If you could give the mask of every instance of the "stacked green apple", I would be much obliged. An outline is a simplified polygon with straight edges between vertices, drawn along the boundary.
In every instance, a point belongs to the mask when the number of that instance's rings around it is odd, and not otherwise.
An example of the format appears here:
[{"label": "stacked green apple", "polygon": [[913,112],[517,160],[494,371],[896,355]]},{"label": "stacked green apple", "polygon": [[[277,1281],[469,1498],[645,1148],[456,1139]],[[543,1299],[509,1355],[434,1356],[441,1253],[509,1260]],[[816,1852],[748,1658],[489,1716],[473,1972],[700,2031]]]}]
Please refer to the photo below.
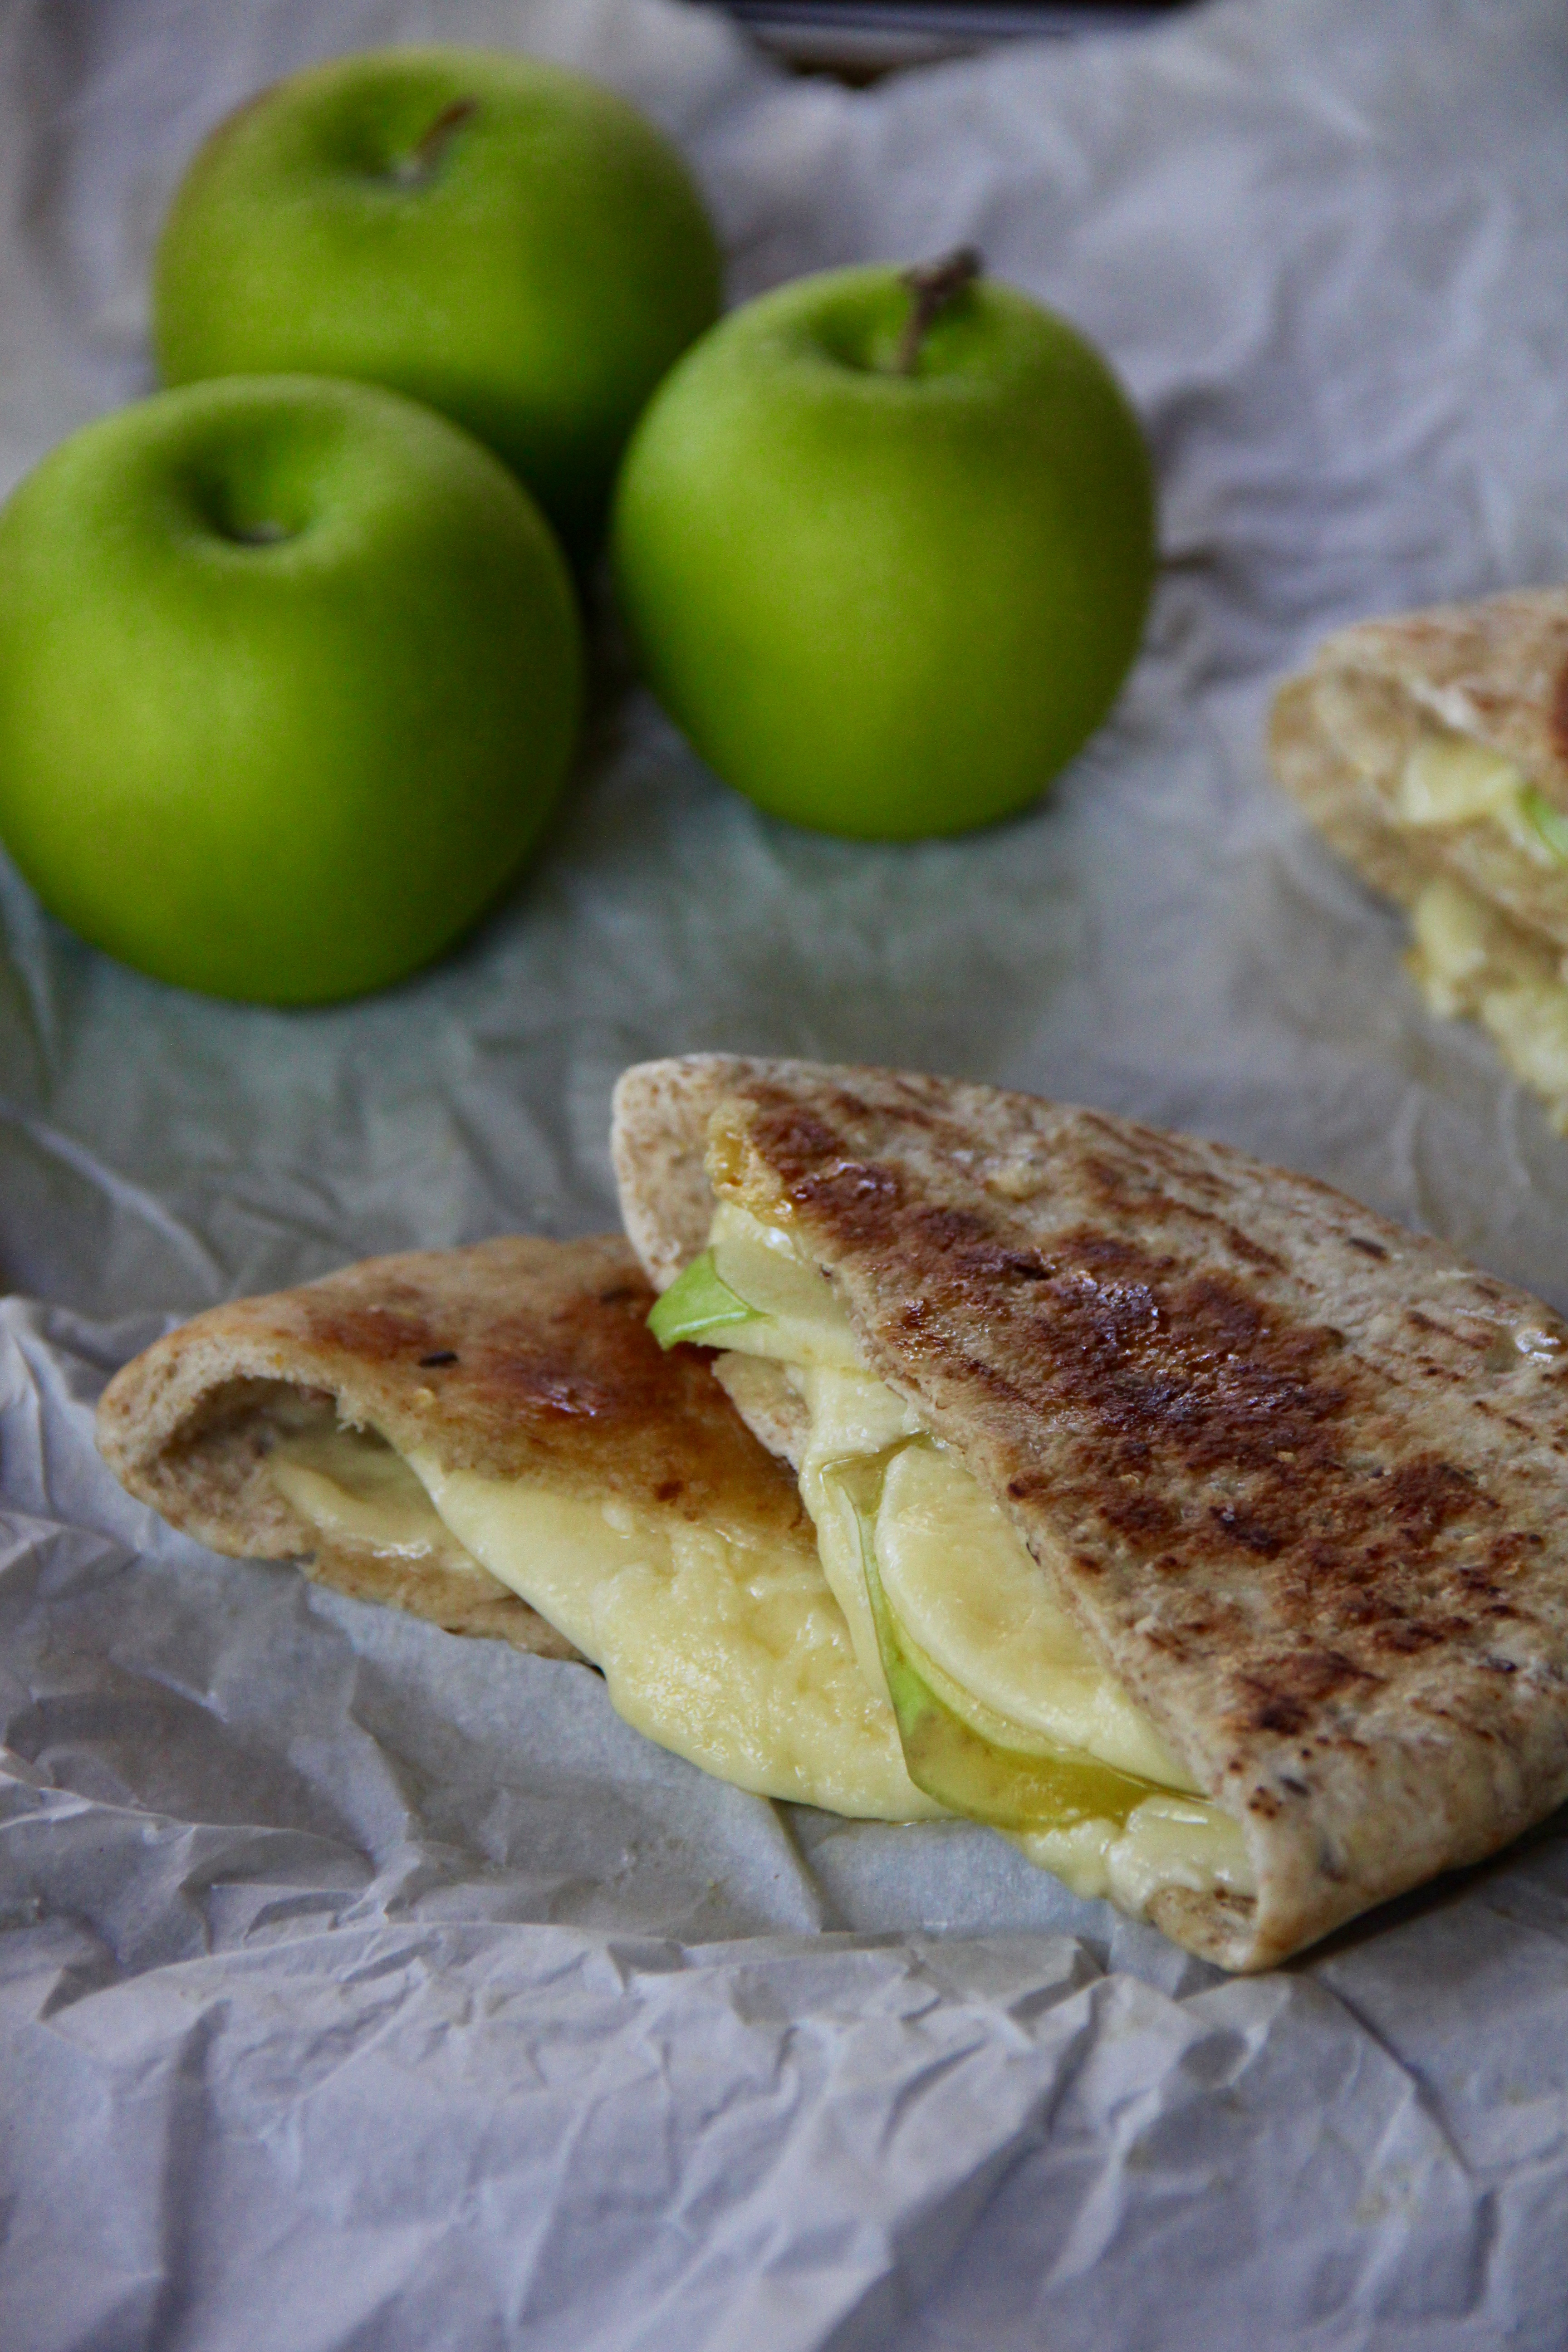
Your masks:
[{"label": "stacked green apple", "polygon": [[170,385],[237,374],[311,373],[375,382],[427,404],[489,446],[530,488],[576,559],[595,552],[621,451],[647,398],[670,365],[719,313],[722,262],[703,204],[679,156],[649,122],[608,89],[543,60],[461,49],[395,50],[334,61],[296,76],[223,123],[193,161],[164,225],[154,266],[153,338],[162,375]]},{"label": "stacked green apple", "polygon": [[584,78],[533,59],[439,47],[339,59],[280,84],[222,124],[195,159],[173,205],[155,261],[154,341],[169,392],[100,422],[51,455],[0,511],[0,834],[47,906],[97,944],[163,979],[224,995],[291,1004],[335,999],[395,981],[447,948],[505,887],[545,825],[572,761],[584,688],[582,630],[571,570],[593,560],[622,446],[658,377],[720,308],[721,256],[702,204],[679,156],[637,111]]},{"label": "stacked green apple", "polygon": [[153,336],[167,393],[90,427],[47,459],[0,511],[0,835],[47,906],[98,945],[163,979],[236,998],[317,1003],[386,984],[439,954],[508,884],[547,823],[572,761],[585,670],[575,589],[612,525],[614,575],[652,689],[719,774],[772,814],[849,835],[910,839],[993,821],[1031,802],[1106,715],[1138,646],[1154,562],[1152,476],[1136,420],[1103,359],[1066,324],[960,253],[923,269],[858,268],[797,280],[719,322],[721,254],[698,192],[665,139],[610,91],[540,60],[444,47],[376,52],[308,69],[238,110],[198,152],[174,200],[155,257]]}]

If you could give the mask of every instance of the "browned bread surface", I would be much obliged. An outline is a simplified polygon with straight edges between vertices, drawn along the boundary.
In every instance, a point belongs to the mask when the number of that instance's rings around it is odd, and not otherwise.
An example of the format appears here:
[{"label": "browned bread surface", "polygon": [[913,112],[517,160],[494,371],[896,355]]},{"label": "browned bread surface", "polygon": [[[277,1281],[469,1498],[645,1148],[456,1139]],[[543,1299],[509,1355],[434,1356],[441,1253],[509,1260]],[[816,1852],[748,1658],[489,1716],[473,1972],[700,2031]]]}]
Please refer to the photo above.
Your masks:
[{"label": "browned bread surface", "polygon": [[1156,1897],[1158,1924],[1231,1968],[1272,1963],[1381,1899],[1493,1851],[1568,1797],[1568,1333],[1542,1305],[1321,1184],[1212,1144],[984,1087],[874,1070],[699,1056],[631,1070],[618,1088],[616,1150],[628,1230],[660,1286],[702,1244],[717,1187],[787,1223],[834,1283],[873,1367],[994,1492],[1103,1656],[1206,1790],[1244,1822],[1259,1889],[1255,1907],[1197,1895]]},{"label": "browned bread surface", "polygon": [[1406,757],[1423,731],[1434,726],[1470,739],[1512,761],[1554,809],[1568,815],[1568,588],[1520,591],[1466,604],[1436,607],[1360,624],[1327,638],[1304,673],[1284,682],[1274,699],[1268,749],[1276,775],[1332,845],[1371,885],[1407,906],[1437,874],[1458,879],[1530,934],[1561,950],[1568,948],[1568,869],[1532,856],[1489,818],[1458,827],[1415,828],[1398,824],[1394,791]]},{"label": "browned bread surface", "polygon": [[626,1244],[612,1236],[565,1244],[510,1237],[466,1248],[371,1260],[306,1286],[217,1308],[170,1334],[119,1373],[104,1394],[98,1421],[99,1445],[121,1481],[175,1525],[233,1556],[290,1559],[354,1596],[390,1601],[458,1631],[493,1633],[547,1654],[575,1655],[557,1632],[464,1554],[438,1565],[398,1561],[355,1547],[327,1545],[292,1509],[267,1473],[266,1458],[282,1417],[331,1404],[348,1425],[376,1432],[401,1453],[431,1449],[447,1468],[466,1468],[737,1528],[801,1528],[805,1517],[792,1480],[745,1429],[692,1349],[662,1354],[645,1326],[653,1294]]}]

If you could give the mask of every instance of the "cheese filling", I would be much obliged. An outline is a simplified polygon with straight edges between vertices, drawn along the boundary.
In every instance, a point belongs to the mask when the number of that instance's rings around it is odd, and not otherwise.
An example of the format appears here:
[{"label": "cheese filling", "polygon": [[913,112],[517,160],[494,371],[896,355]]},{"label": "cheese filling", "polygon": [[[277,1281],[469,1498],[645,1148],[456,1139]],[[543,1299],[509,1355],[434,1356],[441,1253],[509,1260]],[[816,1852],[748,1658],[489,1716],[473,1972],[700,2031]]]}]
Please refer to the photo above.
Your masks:
[{"label": "cheese filling", "polygon": [[267,1458],[272,1482],[302,1519],[324,1537],[386,1558],[429,1564],[493,1580],[458,1542],[440,1517],[416,1476],[397,1453],[374,1433],[342,1426],[327,1408],[303,1425],[284,1430]]},{"label": "cheese filling", "polygon": [[1568,1132],[1568,987],[1552,953],[1524,940],[1471,889],[1446,876],[1426,885],[1410,912],[1413,944],[1407,965],[1431,1009],[1441,1017],[1473,1015],[1488,1029],[1515,1075],[1545,1097],[1555,1125]]},{"label": "cheese filling", "polygon": [[434,1454],[400,1455],[377,1435],[315,1417],[301,1427],[279,1427],[267,1466],[275,1484],[310,1526],[388,1557],[467,1568],[520,1594],[603,1671],[616,1711],[648,1738],[742,1789],[856,1816],[900,1820],[934,1817],[943,1809],[910,1781],[889,1705],[858,1672],[847,1630],[808,1538],[764,1537],[637,1510],[628,1504],[443,1467]]},{"label": "cheese filling", "polygon": [[[1513,1073],[1545,1097],[1554,1125],[1568,1133],[1568,988],[1557,951],[1496,911],[1480,893],[1452,875],[1441,875],[1424,885],[1410,911],[1412,944],[1406,965],[1432,1011],[1440,1017],[1472,1016],[1489,1031]],[[1568,817],[1553,806],[1515,762],[1471,739],[1427,721],[1400,763],[1384,771],[1363,758],[1363,770],[1384,794],[1399,828],[1437,836],[1483,825],[1499,831],[1535,866],[1561,871],[1568,865]]]},{"label": "cheese filling", "polygon": [[716,1209],[709,1249],[660,1299],[650,1320],[665,1345],[685,1338],[776,1361],[807,1409],[808,1432],[799,1467],[802,1495],[816,1526],[824,1571],[841,1606],[866,1683],[890,1696],[912,1780],[954,1810],[994,1823],[1081,1894],[1109,1894],[1136,1912],[1163,1886],[1252,1891],[1240,1826],[1198,1793],[1148,1718],[1102,1665],[1000,1507],[900,1397],[870,1372],[828,1281],[797,1254],[790,1235],[728,1200]]},{"label": "cheese filling", "polygon": [[1195,1790],[1152,1723],[1104,1667],[998,1506],[902,1400],[868,1370],[830,1285],[784,1234],[728,1202],[715,1214],[711,1248],[658,1304],[652,1320],[662,1341],[689,1337],[774,1361],[805,1405],[810,1424],[799,1479],[817,1544],[637,1509],[626,1502],[447,1468],[429,1452],[401,1456],[377,1436],[321,1418],[279,1428],[268,1467],[280,1492],[320,1531],[395,1558],[485,1573],[522,1596],[604,1671],[617,1712],[652,1739],[742,1788],[852,1815],[902,1821],[956,1811],[993,1823],[1081,1895],[1108,1895],[1136,1914],[1163,1887],[1252,1892],[1240,1827]]},{"label": "cheese filling", "polygon": [[1514,845],[1537,865],[1555,868],[1568,863],[1568,822],[1512,761],[1471,739],[1435,728],[1424,733],[1407,753],[1394,789],[1398,822],[1414,829],[1446,828],[1486,822],[1500,826]]}]

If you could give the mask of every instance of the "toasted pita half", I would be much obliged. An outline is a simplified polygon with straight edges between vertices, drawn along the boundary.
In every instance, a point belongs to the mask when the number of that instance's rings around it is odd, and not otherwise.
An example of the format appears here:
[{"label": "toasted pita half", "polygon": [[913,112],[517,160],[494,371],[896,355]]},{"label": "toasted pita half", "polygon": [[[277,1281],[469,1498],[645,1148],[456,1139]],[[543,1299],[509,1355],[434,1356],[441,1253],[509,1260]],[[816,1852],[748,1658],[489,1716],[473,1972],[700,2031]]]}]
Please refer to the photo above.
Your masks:
[{"label": "toasted pita half", "polygon": [[[1224,1148],[980,1086],[875,1071],[701,1056],[634,1068],[618,1087],[615,1151],[628,1231],[668,1309],[719,1276],[741,1296],[767,1286],[752,1228],[791,1265],[785,1306],[715,1336],[762,1349],[761,1427],[778,1433],[776,1383],[811,1402],[852,1374],[833,1369],[834,1328],[850,1333],[865,1374],[908,1420],[882,1416],[878,1476],[915,1460],[915,1648],[969,1724],[976,1694],[1015,1724],[1028,1711],[1019,1658],[1047,1685],[1056,1669],[1035,1628],[1060,1611],[1106,1681],[1083,1738],[1142,1777],[1115,1701],[1169,1759],[1154,1845],[1127,1856],[1112,1838],[1107,1892],[1189,1948],[1235,1970],[1274,1964],[1383,1899],[1497,1850],[1568,1796],[1568,1332],[1546,1307],[1323,1186]],[[1012,1560],[986,1536],[933,1571],[928,1532],[942,1527],[957,1475],[1010,1529]],[[1244,1864],[1205,1870],[1180,1827],[1181,1801],[1240,1841]],[[1070,1878],[1094,1827],[1068,1811],[1068,1830],[1037,1837],[1031,1849]],[[961,1619],[994,1564],[1007,1600],[976,1648]],[[795,1316],[805,1336],[791,1364],[767,1350]]]},{"label": "toasted pita half", "polygon": [[125,1486],[178,1527],[226,1554],[286,1560],[355,1597],[391,1603],[458,1633],[496,1635],[544,1655],[597,1664],[619,1711],[652,1738],[749,1790],[879,1817],[921,1818],[939,1810],[907,1780],[889,1709],[859,1676],[793,1478],[747,1429],[693,1349],[662,1353],[646,1327],[654,1295],[627,1245],[617,1237],[562,1244],[521,1238],[368,1262],[300,1288],[216,1309],[173,1332],[115,1376],[99,1409],[100,1450]]},{"label": "toasted pita half", "polygon": [[1510,1068],[1545,1098],[1557,1125],[1568,1128],[1568,590],[1549,588],[1367,623],[1328,638],[1307,671],[1281,686],[1273,707],[1268,745],[1277,775],[1331,845],[1369,883],[1409,909],[1415,940],[1409,967],[1436,1013],[1477,1017],[1492,1034]]}]

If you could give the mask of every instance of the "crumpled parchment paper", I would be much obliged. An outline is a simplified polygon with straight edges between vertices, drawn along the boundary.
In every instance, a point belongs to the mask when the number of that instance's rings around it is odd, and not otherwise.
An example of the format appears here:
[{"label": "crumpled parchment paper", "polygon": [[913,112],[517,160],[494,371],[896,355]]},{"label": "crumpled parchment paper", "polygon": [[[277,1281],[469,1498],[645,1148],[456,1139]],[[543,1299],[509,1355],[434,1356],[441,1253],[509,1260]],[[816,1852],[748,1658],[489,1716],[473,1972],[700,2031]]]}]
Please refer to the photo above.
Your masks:
[{"label": "crumpled parchment paper", "polygon": [[216,1562],[125,1498],[92,1452],[91,1404],[107,1373],[176,1314],[384,1249],[613,1224],[605,1123],[614,1075],[640,1055],[710,1045],[883,1061],[983,1076],[1194,1128],[1324,1176],[1568,1306],[1568,1152],[1477,1033],[1432,1022],[1399,972],[1400,932],[1271,794],[1258,740],[1270,680],[1330,625],[1371,611],[1568,575],[1568,21],[1549,0],[1221,0],[1148,31],[1015,47],[858,92],[781,75],[715,14],[659,0],[12,0],[0,13],[0,488],[74,424],[146,388],[145,263],[161,209],[195,139],[256,84],[315,56],[395,38],[458,37],[535,48],[601,73],[667,125],[700,173],[731,254],[731,295],[851,257],[921,258],[963,238],[1101,341],[1125,376],[1159,458],[1166,560],[1146,650],[1113,720],[1037,813],[984,837],[904,849],[854,848],[766,824],[712,782],[644,698],[605,690],[570,808],[513,900],[447,966],[367,1004],[292,1016],[198,1003],[120,970],[65,936],[0,872],[0,2342],[6,2350],[847,2352],[1560,2347],[1568,2334],[1568,1842],[1552,1826],[1490,1867],[1393,1906],[1289,1971],[1235,1983],[1032,1871],[998,1838],[962,1824],[890,1831],[771,1808],[706,1780],[619,1725],[594,1678],[321,1595],[284,1570]]}]

